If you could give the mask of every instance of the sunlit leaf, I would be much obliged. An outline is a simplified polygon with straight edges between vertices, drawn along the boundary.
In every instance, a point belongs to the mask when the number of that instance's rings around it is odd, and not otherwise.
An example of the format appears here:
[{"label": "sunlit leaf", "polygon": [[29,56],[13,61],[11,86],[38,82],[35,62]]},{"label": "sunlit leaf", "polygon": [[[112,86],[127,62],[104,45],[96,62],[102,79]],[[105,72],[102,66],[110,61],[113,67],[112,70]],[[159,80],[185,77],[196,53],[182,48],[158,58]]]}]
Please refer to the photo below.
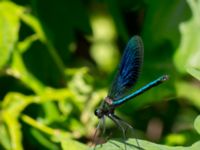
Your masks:
[{"label": "sunlit leaf", "polygon": [[195,119],[194,126],[195,128],[200,135],[200,116],[199,116]]},{"label": "sunlit leaf", "polygon": [[174,61],[177,68],[180,72],[185,73],[186,73],[186,71],[187,67],[200,68],[200,29],[199,31],[200,25],[200,0],[187,0],[188,3],[190,7],[192,14],[191,19],[180,24],[181,39],[180,44],[175,54]]},{"label": "sunlit leaf", "polygon": [[15,48],[15,45],[18,40],[18,35],[20,24],[20,17],[24,10],[23,7],[20,7],[11,2],[7,1],[1,1],[0,4],[0,57],[1,55],[0,64],[0,68],[5,65],[10,58],[12,52]]},{"label": "sunlit leaf", "polygon": [[4,110],[1,115],[6,125],[7,125],[11,140],[11,144],[12,150],[21,150],[23,149],[22,140],[22,136],[21,127],[20,123],[18,119],[20,114],[29,103],[30,105],[30,98],[32,97],[27,97],[21,94],[17,93],[10,93],[4,98],[3,102],[2,107],[3,105],[3,110]]},{"label": "sunlit leaf", "polygon": [[[195,106],[200,109],[200,103],[199,99],[200,95],[199,88],[198,86],[193,86],[192,84],[188,84],[188,82],[180,81],[178,82],[176,82],[175,87],[176,85],[177,92],[177,96],[187,98],[189,102]],[[186,92],[186,91],[190,91],[191,92]]]},{"label": "sunlit leaf", "polygon": [[200,69],[195,68],[191,67],[188,67],[187,69],[188,73],[189,73],[193,76],[199,80],[200,80]]},{"label": "sunlit leaf", "polygon": [[9,135],[9,133],[5,124],[1,123],[0,124],[0,133],[1,137],[0,135],[0,141],[1,141],[0,145],[6,149],[11,149],[11,143]]}]

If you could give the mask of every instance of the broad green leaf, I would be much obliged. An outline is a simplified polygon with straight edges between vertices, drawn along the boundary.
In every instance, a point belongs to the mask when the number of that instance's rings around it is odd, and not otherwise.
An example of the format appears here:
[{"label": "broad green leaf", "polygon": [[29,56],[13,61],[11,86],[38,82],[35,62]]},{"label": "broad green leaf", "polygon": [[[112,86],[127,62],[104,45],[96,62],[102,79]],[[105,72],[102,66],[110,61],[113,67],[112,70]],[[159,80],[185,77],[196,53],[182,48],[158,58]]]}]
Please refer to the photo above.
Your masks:
[{"label": "broad green leaf", "polygon": [[[200,141],[199,141],[195,143],[191,146],[186,147],[180,146],[168,146],[157,144],[150,142],[142,140],[138,140],[139,144],[139,145],[137,144],[135,139],[128,139],[130,140],[126,141],[126,150],[138,150],[140,146],[140,148],[146,150],[199,150],[200,145]],[[124,142],[120,142],[120,140],[109,140],[107,143],[100,145],[99,144],[96,148],[96,150],[123,150],[125,149],[125,145]],[[92,148],[90,148],[90,150],[94,149]]]},{"label": "broad green leaf", "polygon": [[197,116],[196,120],[195,118],[194,126],[198,133],[200,134],[200,114],[199,116]]},{"label": "broad green leaf", "polygon": [[87,146],[74,140],[68,139],[63,139],[61,142],[62,149],[65,150],[86,150],[87,148]]},{"label": "broad green leaf", "polygon": [[200,0],[187,0],[188,3],[190,7],[192,14],[192,15],[191,19],[187,21],[180,24],[180,28],[181,36],[180,44],[175,54],[174,61],[177,68],[180,72],[185,73],[186,73],[186,69],[187,67],[200,68],[200,29]]},{"label": "broad green leaf", "polygon": [[23,7],[20,7],[11,2],[7,1],[1,1],[0,4],[0,57],[1,55],[0,64],[0,68],[4,66],[10,58],[11,54],[15,47],[15,45],[18,40],[18,35],[20,24],[20,17],[24,10]]}]

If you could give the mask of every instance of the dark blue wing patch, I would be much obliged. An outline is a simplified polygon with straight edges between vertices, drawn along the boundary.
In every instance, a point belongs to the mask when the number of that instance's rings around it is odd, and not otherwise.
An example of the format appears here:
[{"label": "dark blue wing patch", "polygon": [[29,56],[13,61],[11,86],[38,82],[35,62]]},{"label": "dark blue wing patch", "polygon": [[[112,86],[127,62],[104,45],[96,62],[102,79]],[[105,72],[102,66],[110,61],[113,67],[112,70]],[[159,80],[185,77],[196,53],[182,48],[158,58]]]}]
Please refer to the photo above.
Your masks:
[{"label": "dark blue wing patch", "polygon": [[122,57],[121,62],[119,66],[119,69],[114,81],[113,82],[109,91],[108,96],[109,97],[114,100],[116,100],[120,98],[127,92],[128,92],[137,80],[140,72],[143,61],[143,46],[142,39],[138,36],[134,36],[129,40],[127,45],[125,49]]}]

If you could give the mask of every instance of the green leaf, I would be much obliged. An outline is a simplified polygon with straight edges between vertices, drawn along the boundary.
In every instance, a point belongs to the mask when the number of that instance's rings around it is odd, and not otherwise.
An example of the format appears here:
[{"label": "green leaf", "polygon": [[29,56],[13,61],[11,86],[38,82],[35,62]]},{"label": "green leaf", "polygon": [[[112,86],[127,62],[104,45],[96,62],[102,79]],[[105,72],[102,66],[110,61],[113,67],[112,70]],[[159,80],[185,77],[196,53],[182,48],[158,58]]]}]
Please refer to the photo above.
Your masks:
[{"label": "green leaf", "polygon": [[[188,84],[188,82],[181,81],[177,81],[175,84],[177,92],[177,96],[179,97],[183,97],[187,99],[192,104],[196,107],[200,109],[200,103],[199,98],[200,96],[199,87],[195,86],[191,84]],[[188,91],[190,92],[187,92]]]},{"label": "green leaf", "polygon": [[[181,146],[177,146],[171,147],[173,146],[168,146],[157,144],[150,142],[142,140],[138,140],[139,144],[139,147],[138,146],[135,139],[128,139],[130,140],[126,141],[126,150],[138,150],[140,148],[146,150],[199,150],[200,145],[200,141],[197,142],[191,146],[185,147]],[[109,140],[107,143],[100,145],[99,144],[96,148],[96,150],[121,150],[125,149],[125,145],[124,142],[120,142],[120,140]],[[90,150],[94,149],[92,148],[90,148]]]},{"label": "green leaf", "polygon": [[0,68],[4,66],[6,64],[10,57],[12,52],[14,49],[15,45],[18,40],[18,35],[20,24],[20,17],[24,10],[23,7],[20,7],[11,2],[5,1],[1,1],[0,4],[0,57],[1,55],[0,64]]},{"label": "green leaf", "polygon": [[1,143],[0,141],[0,146],[1,146],[5,149],[11,149],[11,143],[9,133],[7,129],[7,126],[3,123],[1,121],[0,126],[0,136],[1,134],[0,139]]},{"label": "green leaf", "polygon": [[0,115],[1,115],[3,119],[3,123],[4,121],[6,125],[10,134],[11,144],[12,150],[23,150],[22,139],[21,125],[18,119],[20,114],[28,104],[30,104],[31,97],[27,97],[21,94],[17,93],[11,93],[7,94],[3,101],[2,107],[3,109],[2,113]]},{"label": "green leaf", "polygon": [[180,44],[175,54],[174,61],[177,68],[180,72],[185,73],[186,73],[186,69],[187,67],[200,68],[200,29],[199,31],[200,27],[200,0],[187,0],[188,3],[190,7],[192,14],[192,16],[190,20],[186,22],[180,24],[181,39]]},{"label": "green leaf", "polygon": [[196,117],[194,124],[194,127],[200,135],[200,115],[198,117],[197,115],[197,119]]},{"label": "green leaf", "polygon": [[63,139],[61,142],[62,149],[65,150],[86,150],[87,148],[87,146],[74,140],[68,139]]},{"label": "green leaf", "polygon": [[191,74],[193,76],[199,80],[200,80],[200,69],[191,67],[188,67],[187,70],[187,72]]}]

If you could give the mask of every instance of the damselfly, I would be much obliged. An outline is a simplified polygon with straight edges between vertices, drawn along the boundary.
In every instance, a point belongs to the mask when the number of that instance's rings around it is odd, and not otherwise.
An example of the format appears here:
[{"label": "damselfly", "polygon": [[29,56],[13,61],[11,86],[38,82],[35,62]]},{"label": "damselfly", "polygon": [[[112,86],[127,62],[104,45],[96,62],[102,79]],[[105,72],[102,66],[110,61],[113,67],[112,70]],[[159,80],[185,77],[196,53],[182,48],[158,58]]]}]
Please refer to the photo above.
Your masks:
[{"label": "damselfly", "polygon": [[98,128],[101,123],[103,124],[103,130],[105,130],[105,117],[108,117],[122,129],[124,137],[125,139],[125,130],[121,124],[122,123],[127,126],[127,127],[132,128],[129,124],[124,121],[114,114],[115,108],[126,102],[143,93],[151,88],[156,86],[162,83],[168,79],[168,75],[164,75],[151,82],[139,89],[132,93],[127,95],[127,94],[131,89],[136,82],[138,78],[141,68],[143,61],[143,43],[140,37],[138,36],[133,36],[129,41],[126,47],[122,57],[121,62],[118,69],[118,73],[117,73],[108,93],[107,98],[106,96],[100,105],[95,111],[95,115],[100,119],[100,122],[97,128]]}]

